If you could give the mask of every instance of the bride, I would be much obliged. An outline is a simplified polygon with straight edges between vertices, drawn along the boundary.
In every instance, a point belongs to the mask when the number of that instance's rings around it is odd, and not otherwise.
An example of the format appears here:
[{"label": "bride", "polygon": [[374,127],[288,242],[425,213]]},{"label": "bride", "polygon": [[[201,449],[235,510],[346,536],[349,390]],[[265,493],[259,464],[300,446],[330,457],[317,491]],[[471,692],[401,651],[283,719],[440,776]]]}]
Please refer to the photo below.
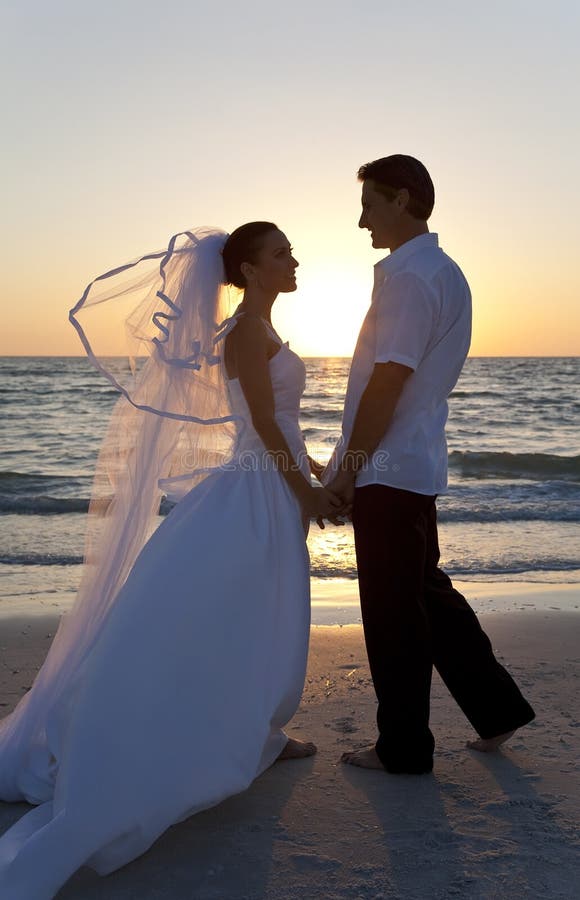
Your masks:
[{"label": "bride", "polygon": [[[30,691],[0,724],[0,800],[35,805],[0,838],[0,896],[16,900],[51,899],[79,866],[88,865],[104,876],[145,852],[168,827],[243,790],[279,757],[313,754],[314,745],[289,739],[282,729],[295,713],[303,689],[309,632],[309,575],[305,533],[310,518],[337,520],[342,502],[326,489],[313,487],[298,418],[305,377],[305,365],[278,336],[269,315],[278,293],[295,291],[297,262],[286,237],[272,222],[244,224],[230,235],[208,227],[174,236],[167,249],[107,273],[90,284],[70,316],[92,361],[121,393],[99,456],[91,504],[83,581],[71,612],[64,616],[50,651]],[[127,323],[137,353],[128,377],[94,349],[100,332],[90,339],[80,318],[136,295],[141,299]],[[217,326],[225,299],[224,281],[244,291],[235,314]],[[179,502],[155,531],[155,519],[163,492]],[[154,261],[154,274],[118,283],[133,266],[139,270]]]}]

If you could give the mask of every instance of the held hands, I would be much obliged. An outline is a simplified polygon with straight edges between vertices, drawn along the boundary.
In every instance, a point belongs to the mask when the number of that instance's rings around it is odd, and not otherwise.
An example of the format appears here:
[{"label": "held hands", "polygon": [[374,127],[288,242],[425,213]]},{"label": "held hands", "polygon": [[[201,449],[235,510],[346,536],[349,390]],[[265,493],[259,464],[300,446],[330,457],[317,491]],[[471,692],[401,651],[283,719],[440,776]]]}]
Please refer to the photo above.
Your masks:
[{"label": "held hands", "polygon": [[328,484],[327,489],[340,499],[343,504],[343,510],[342,514],[350,518],[354,500],[356,473],[344,470],[340,470]]},{"label": "held hands", "polygon": [[345,524],[338,517],[347,514],[348,510],[343,501],[330,490],[326,488],[309,487],[300,501],[303,515],[307,519],[316,519],[317,523],[321,529],[324,529],[324,519],[328,519],[332,524],[339,525]]}]

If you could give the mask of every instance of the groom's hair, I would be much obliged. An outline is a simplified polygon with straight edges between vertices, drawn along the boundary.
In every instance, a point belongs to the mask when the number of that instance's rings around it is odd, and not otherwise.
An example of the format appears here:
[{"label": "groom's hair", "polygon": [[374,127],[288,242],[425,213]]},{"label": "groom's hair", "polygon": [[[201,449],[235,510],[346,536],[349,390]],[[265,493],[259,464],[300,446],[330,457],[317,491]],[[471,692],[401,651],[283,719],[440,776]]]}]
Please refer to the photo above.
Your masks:
[{"label": "groom's hair", "polygon": [[409,202],[407,206],[407,212],[416,219],[427,221],[433,209],[435,197],[433,182],[425,166],[419,160],[409,155],[397,154],[378,159],[361,166],[357,173],[359,181],[373,180],[377,190],[391,200],[395,198],[397,191],[403,188],[407,189],[409,193]]}]

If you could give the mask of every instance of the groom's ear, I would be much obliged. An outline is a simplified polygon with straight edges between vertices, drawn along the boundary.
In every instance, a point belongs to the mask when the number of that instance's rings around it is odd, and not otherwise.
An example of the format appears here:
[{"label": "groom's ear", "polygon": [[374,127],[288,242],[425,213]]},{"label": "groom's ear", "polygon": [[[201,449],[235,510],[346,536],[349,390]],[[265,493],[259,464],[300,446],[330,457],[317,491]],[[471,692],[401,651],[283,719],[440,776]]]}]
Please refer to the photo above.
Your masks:
[{"label": "groom's ear", "polygon": [[400,188],[397,193],[396,200],[397,206],[400,212],[406,211],[410,198],[409,191],[405,188]]}]

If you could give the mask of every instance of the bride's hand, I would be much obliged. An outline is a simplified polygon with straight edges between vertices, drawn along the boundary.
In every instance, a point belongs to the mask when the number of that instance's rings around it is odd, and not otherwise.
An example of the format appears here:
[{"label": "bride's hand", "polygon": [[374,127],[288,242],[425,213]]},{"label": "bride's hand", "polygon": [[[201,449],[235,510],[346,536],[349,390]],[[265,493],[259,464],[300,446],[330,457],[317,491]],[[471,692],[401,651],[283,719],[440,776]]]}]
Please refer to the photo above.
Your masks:
[{"label": "bride's hand", "polygon": [[326,467],[308,455],[307,457],[310,469],[311,474],[321,483],[322,475],[326,468]]},{"label": "bride's hand", "polygon": [[343,514],[344,505],[342,500],[326,488],[310,487],[309,489],[300,500],[303,516],[307,519],[316,519],[317,523],[321,529],[324,529],[324,519],[328,519],[332,524],[339,525],[345,524],[338,517]]}]

